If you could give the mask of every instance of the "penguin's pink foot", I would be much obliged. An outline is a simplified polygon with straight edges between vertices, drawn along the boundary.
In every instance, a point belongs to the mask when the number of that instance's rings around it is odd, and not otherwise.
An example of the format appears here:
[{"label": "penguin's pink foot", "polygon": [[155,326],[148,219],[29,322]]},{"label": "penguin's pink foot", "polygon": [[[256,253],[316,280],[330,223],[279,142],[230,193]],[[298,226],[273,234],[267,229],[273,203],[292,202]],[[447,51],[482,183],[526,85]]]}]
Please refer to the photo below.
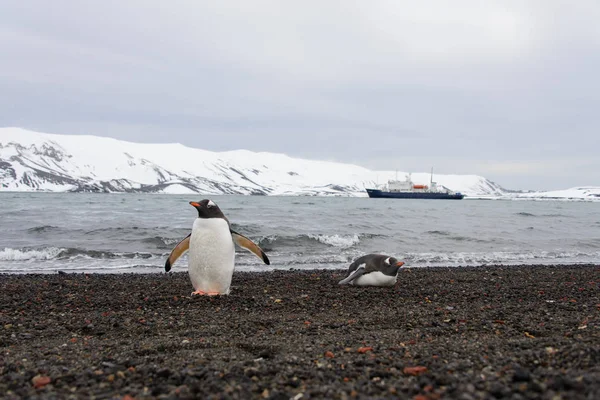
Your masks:
[{"label": "penguin's pink foot", "polygon": [[192,296],[197,295],[215,296],[220,295],[220,293],[218,292],[206,292],[199,290],[196,291],[191,293]]}]

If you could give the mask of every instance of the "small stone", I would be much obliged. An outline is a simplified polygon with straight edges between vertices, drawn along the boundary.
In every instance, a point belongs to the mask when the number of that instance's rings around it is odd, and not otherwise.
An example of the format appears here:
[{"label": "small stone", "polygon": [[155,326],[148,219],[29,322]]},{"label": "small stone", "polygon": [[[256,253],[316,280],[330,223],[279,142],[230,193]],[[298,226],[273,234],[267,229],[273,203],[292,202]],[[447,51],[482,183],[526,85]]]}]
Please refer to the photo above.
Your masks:
[{"label": "small stone", "polygon": [[102,362],[102,364],[101,365],[108,368],[112,368],[116,367],[116,364],[115,364],[111,362]]},{"label": "small stone", "polygon": [[528,384],[526,383],[522,383],[518,386],[518,390],[522,392],[526,392],[528,388]]},{"label": "small stone", "polygon": [[51,382],[51,378],[47,376],[40,375],[36,375],[32,380],[32,385],[33,383],[34,388],[38,389],[43,387],[47,385]]},{"label": "small stone", "polygon": [[158,376],[164,378],[168,378],[171,374],[171,373],[170,369],[166,368],[159,370],[157,373]]},{"label": "small stone", "polygon": [[490,394],[497,398],[501,398],[505,396],[508,391],[508,389],[503,385],[499,383],[495,382],[496,383],[493,383],[490,389]]},{"label": "small stone", "polygon": [[426,372],[427,372],[427,368],[423,366],[417,366],[415,367],[405,367],[402,372],[406,375],[418,376]]},{"label": "small stone", "polygon": [[516,368],[515,370],[512,378],[514,382],[526,382],[530,381],[531,377],[528,371],[524,370],[520,368]]}]

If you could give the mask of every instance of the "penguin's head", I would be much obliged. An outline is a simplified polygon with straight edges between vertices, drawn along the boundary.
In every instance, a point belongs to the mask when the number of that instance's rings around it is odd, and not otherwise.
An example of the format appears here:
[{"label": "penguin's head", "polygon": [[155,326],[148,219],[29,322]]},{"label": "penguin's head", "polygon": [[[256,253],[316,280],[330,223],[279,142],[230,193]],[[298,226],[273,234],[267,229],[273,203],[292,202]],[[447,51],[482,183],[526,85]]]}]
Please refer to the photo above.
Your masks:
[{"label": "penguin's head", "polygon": [[211,200],[205,199],[198,202],[191,201],[189,204],[196,208],[198,212],[198,218],[225,218],[224,215],[218,206]]},{"label": "penguin's head", "polygon": [[384,264],[385,264],[388,266],[393,266],[399,268],[404,265],[404,262],[400,261],[393,257],[389,257],[384,260]]}]

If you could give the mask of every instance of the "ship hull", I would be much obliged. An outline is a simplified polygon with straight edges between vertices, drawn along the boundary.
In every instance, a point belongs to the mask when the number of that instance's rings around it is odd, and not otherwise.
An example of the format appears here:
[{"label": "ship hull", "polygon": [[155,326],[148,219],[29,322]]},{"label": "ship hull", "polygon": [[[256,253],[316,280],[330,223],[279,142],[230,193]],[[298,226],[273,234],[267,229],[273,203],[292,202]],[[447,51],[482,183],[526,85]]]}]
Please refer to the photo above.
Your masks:
[{"label": "ship hull", "polygon": [[370,198],[385,198],[408,199],[439,199],[456,200],[460,200],[464,198],[464,195],[459,193],[453,194],[444,193],[424,192],[388,192],[376,189],[366,189],[367,193]]}]

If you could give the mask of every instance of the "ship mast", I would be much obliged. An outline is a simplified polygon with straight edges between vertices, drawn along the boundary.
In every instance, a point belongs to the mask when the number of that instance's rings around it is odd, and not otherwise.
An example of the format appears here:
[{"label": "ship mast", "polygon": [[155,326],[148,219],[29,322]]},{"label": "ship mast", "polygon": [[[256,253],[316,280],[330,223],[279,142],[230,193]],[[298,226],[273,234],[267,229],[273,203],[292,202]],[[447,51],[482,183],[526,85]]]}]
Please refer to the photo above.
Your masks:
[{"label": "ship mast", "polygon": [[430,189],[432,188],[433,182],[433,167],[431,167],[430,183]]}]

